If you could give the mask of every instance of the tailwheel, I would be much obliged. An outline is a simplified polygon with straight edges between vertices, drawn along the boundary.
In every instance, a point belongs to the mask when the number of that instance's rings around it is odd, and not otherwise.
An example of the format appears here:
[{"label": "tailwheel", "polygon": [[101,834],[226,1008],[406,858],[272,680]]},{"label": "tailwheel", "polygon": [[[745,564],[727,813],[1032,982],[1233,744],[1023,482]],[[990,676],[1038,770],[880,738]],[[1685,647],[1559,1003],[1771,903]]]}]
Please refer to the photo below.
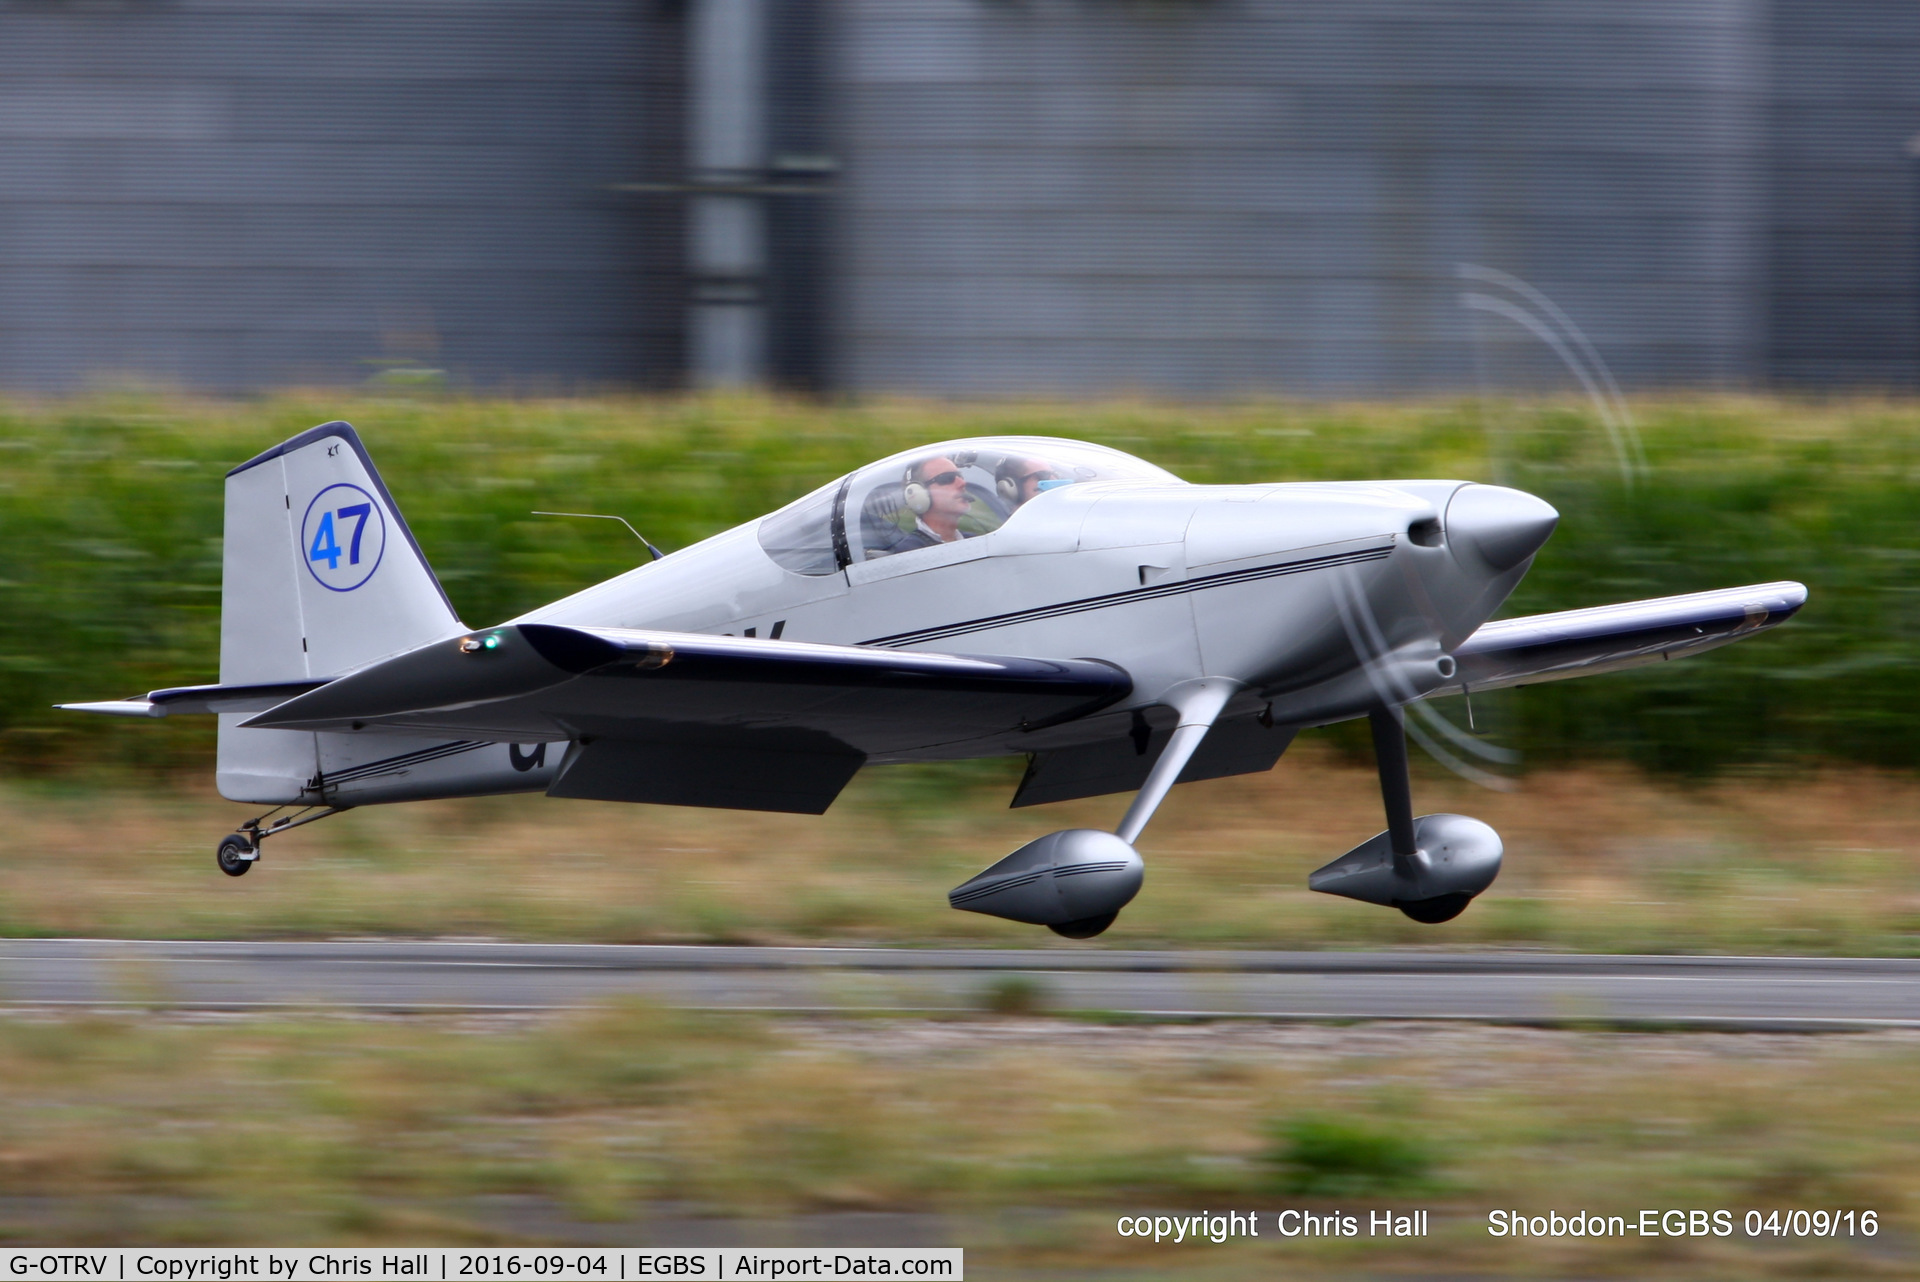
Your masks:
[{"label": "tailwheel", "polygon": [[243,876],[251,869],[258,856],[254,845],[245,834],[236,832],[222,839],[217,849],[217,862],[221,871],[231,877]]},{"label": "tailwheel", "polygon": [[343,812],[351,807],[314,804],[303,808],[293,815],[281,817],[268,824],[266,820],[284,806],[241,824],[239,830],[222,839],[217,849],[217,862],[220,870],[228,876],[237,877],[245,875],[259,858],[259,853],[267,837]]}]

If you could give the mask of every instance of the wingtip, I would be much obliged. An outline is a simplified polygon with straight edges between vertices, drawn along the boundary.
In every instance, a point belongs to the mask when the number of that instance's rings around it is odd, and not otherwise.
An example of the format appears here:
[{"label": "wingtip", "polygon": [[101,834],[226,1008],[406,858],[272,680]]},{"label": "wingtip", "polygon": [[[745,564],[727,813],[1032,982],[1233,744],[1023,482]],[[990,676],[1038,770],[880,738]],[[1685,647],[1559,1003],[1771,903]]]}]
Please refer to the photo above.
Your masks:
[{"label": "wingtip", "polygon": [[1761,590],[1776,597],[1777,603],[1769,609],[1770,623],[1784,622],[1794,616],[1807,602],[1810,593],[1805,585],[1796,581],[1779,581],[1761,586]]}]

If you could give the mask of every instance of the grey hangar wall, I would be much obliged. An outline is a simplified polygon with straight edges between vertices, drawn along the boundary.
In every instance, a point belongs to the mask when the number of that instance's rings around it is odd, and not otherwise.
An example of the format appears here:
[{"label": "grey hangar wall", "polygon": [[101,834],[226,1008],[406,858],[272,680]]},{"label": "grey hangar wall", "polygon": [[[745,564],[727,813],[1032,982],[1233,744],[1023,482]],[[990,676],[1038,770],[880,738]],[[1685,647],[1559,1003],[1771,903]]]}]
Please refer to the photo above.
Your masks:
[{"label": "grey hangar wall", "polygon": [[125,376],[211,391],[362,382],[384,369],[429,367],[476,389],[551,391],[757,381],[814,389],[968,396],[1364,394],[1566,385],[1558,307],[1626,386],[1907,385],[1918,375],[1911,137],[1920,133],[1920,10],[1868,0],[608,0],[0,0],[0,389],[64,390]]},{"label": "grey hangar wall", "polygon": [[61,388],[125,376],[214,391],[362,381],[386,367],[435,367],[484,383],[540,390],[674,382],[681,362],[677,211],[607,190],[626,178],[678,166],[681,68],[676,19],[650,7],[582,0],[341,0],[128,0],[124,3],[0,3],[0,387]]}]

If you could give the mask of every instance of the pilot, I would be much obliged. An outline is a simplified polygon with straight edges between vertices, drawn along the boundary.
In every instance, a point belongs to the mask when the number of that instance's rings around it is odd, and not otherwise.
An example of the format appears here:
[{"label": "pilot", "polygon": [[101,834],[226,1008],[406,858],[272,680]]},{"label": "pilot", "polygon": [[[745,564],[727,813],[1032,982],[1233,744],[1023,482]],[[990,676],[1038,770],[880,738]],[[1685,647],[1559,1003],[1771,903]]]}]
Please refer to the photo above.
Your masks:
[{"label": "pilot", "polygon": [[1020,507],[1042,492],[1065,482],[1054,465],[1042,459],[1031,457],[1010,457],[1003,460],[995,472],[996,489],[1001,498],[1013,509]]},{"label": "pilot", "polygon": [[957,525],[974,503],[959,465],[948,456],[937,456],[914,463],[907,468],[904,479],[905,503],[916,519],[915,527],[888,550],[897,553],[959,540],[970,536]]}]

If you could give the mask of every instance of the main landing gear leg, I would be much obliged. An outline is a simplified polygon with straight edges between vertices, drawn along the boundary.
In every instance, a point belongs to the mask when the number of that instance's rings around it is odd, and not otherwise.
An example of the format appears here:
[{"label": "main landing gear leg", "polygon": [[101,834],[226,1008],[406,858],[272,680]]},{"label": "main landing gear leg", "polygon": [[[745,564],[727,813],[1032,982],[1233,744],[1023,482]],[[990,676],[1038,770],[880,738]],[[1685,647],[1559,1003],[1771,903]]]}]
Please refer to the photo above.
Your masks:
[{"label": "main landing gear leg", "polygon": [[1057,934],[1074,940],[1094,937],[1107,929],[1140,889],[1145,871],[1133,844],[1239,685],[1221,678],[1206,678],[1169,693],[1165,701],[1179,712],[1178,725],[1115,833],[1079,828],[1052,833],[1031,842],[948,893],[954,908],[1047,927]]},{"label": "main landing gear leg", "polygon": [[271,811],[242,823],[239,830],[223,838],[217,847],[216,858],[219,869],[228,876],[237,877],[245,875],[260,858],[262,844],[267,837],[340,813],[352,807],[340,806],[309,806],[292,815],[281,817],[266,827],[261,826],[277,811]]},{"label": "main landing gear leg", "polygon": [[1369,722],[1391,846],[1397,869],[1404,875],[1412,875],[1411,862],[1418,852],[1411,795],[1410,772],[1402,709],[1382,706],[1369,711]]},{"label": "main landing gear leg", "polygon": [[1503,855],[1502,842],[1492,828],[1470,817],[1444,814],[1414,817],[1402,709],[1383,705],[1368,713],[1388,829],[1309,875],[1309,889],[1396,908],[1409,918],[1425,924],[1436,924],[1457,917],[1496,878]]},{"label": "main landing gear leg", "polygon": [[[1409,762],[1404,725],[1404,710],[1397,706],[1384,706],[1371,709],[1369,719],[1395,874],[1411,883],[1417,881],[1422,870],[1421,856],[1412,805]],[[1399,900],[1394,904],[1405,916],[1424,924],[1440,924],[1461,914],[1474,896],[1456,891],[1415,901]]]},{"label": "main landing gear leg", "polygon": [[1171,692],[1168,700],[1180,714],[1177,727],[1114,833],[1129,845],[1136,841],[1229,700],[1239,688],[1239,683],[1217,678],[1198,681],[1177,692]]}]

